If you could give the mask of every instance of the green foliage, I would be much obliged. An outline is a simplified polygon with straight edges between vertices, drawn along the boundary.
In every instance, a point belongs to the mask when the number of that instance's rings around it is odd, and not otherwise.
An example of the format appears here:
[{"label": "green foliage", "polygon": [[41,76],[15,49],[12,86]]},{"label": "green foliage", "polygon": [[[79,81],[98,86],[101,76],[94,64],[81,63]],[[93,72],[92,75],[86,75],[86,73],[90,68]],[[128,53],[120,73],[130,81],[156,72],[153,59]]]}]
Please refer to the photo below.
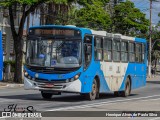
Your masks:
[{"label": "green foliage", "polygon": [[9,64],[11,67],[11,72],[15,72],[15,61],[8,60],[10,61],[5,61],[3,62],[4,66],[4,70]]},{"label": "green foliage", "polygon": [[[76,19],[75,17],[76,22],[76,26],[85,27],[91,28],[93,29],[97,29],[106,30],[109,25],[111,24],[111,20],[109,14],[104,10],[102,6],[104,6],[104,3],[99,1],[93,0],[91,0],[92,3],[90,4],[86,2],[83,3],[85,6],[79,10],[76,11]],[[86,0],[82,0],[84,1]]]},{"label": "green foliage", "polygon": [[96,5],[103,7],[106,5],[107,2],[108,4],[109,0],[80,0],[78,1],[77,1],[79,5],[85,6]]},{"label": "green foliage", "polygon": [[113,20],[114,32],[116,32],[127,35],[134,35],[132,36],[139,34],[143,33],[143,34],[147,32],[149,27],[148,28],[149,24],[149,19],[148,21],[145,17],[145,14],[141,12],[138,8],[135,8],[134,3],[130,2],[131,1],[127,1],[125,2],[118,4],[120,5],[115,6],[114,11],[115,11],[114,14]]},{"label": "green foliage", "polygon": [[0,5],[8,7],[6,6],[8,6],[12,5],[16,3],[23,5],[26,4],[27,5],[31,5],[36,4],[42,2],[40,3],[53,2],[57,4],[66,4],[72,1],[70,0],[0,0]]}]

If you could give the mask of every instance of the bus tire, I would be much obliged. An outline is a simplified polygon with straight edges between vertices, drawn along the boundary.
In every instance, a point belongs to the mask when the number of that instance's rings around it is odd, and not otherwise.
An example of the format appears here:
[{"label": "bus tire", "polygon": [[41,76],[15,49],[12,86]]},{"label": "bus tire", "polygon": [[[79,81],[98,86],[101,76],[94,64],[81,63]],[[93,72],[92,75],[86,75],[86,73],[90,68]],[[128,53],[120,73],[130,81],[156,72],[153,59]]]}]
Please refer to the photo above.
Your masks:
[{"label": "bus tire", "polygon": [[115,97],[119,97],[119,92],[118,91],[114,91],[114,95]]},{"label": "bus tire", "polygon": [[41,90],[41,94],[44,99],[51,99],[52,97],[52,93],[46,93],[42,91]]},{"label": "bus tire", "polygon": [[131,82],[129,78],[127,76],[127,79],[125,83],[125,90],[123,91],[121,91],[121,95],[122,97],[126,97],[130,95],[131,91]]},{"label": "bus tire", "polygon": [[88,100],[92,100],[90,101],[97,99],[95,98],[99,96],[98,93],[99,95],[98,89],[98,85],[96,80],[95,78],[92,84],[92,91],[89,93],[85,94],[85,98]]}]

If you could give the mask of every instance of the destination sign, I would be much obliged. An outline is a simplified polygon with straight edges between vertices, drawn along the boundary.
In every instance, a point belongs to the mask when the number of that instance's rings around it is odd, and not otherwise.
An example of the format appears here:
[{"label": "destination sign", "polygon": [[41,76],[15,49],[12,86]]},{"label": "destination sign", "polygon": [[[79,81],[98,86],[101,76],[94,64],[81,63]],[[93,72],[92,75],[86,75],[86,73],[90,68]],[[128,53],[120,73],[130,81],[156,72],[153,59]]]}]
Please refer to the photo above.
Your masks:
[{"label": "destination sign", "polygon": [[80,36],[80,32],[78,30],[64,29],[31,29],[30,32],[30,36],[31,34],[34,35],[32,34],[37,35],[42,35],[42,36],[46,35],[61,36]]}]

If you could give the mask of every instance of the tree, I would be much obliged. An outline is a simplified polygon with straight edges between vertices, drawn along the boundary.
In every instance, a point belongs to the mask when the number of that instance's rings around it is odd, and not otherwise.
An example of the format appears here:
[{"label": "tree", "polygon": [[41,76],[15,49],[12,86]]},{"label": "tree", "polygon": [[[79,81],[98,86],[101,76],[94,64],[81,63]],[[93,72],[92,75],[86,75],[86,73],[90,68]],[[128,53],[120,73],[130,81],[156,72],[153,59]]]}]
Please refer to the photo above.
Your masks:
[{"label": "tree", "polygon": [[[0,5],[5,7],[9,10],[10,22],[12,34],[14,42],[15,58],[16,63],[15,64],[14,83],[15,82],[21,82],[22,80],[22,64],[23,50],[22,52],[23,46],[23,39],[22,41],[23,32],[25,21],[27,16],[32,12],[39,6],[44,3],[52,1],[59,3],[67,3],[67,0],[1,0],[0,3]],[[19,9],[20,9],[22,13],[22,17],[21,17],[18,31],[17,32],[15,26],[15,22],[14,15],[16,14],[16,10]]]},{"label": "tree", "polygon": [[113,32],[119,33],[127,35],[131,35],[133,36],[139,34],[143,34],[147,32],[149,27],[148,28],[149,24],[149,20],[145,18],[145,14],[141,12],[138,8],[135,8],[134,3],[131,2],[131,1],[128,1],[121,3],[115,6],[114,10],[113,23],[114,29],[113,29],[114,31]]},{"label": "tree", "polygon": [[69,23],[71,15],[72,14],[72,15],[75,14],[71,12],[73,12],[72,10],[74,1],[75,2],[77,1],[75,0],[63,0],[66,2],[58,2],[58,0],[56,1],[54,0],[54,1],[44,4],[40,7],[41,20],[41,24],[43,25],[48,24],[60,24],[64,25]]},{"label": "tree", "polygon": [[75,20],[76,22],[76,26],[84,27],[88,27],[94,29],[108,30],[107,29],[110,24],[111,24],[111,20],[109,15],[104,9],[104,5],[105,7],[106,1],[104,0],[94,0],[86,1],[88,0],[83,0],[78,2],[81,6],[82,4],[82,8],[76,11],[76,16]]}]

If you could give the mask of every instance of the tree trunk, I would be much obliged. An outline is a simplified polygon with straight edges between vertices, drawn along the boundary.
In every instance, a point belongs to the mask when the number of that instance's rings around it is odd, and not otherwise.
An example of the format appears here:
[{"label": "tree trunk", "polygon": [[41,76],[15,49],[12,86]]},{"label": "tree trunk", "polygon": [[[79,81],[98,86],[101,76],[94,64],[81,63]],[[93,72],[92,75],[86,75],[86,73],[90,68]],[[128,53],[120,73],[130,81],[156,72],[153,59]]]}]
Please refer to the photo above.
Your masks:
[{"label": "tree trunk", "polygon": [[52,3],[49,3],[48,6],[48,8],[46,20],[46,24],[55,24],[55,18],[56,14],[53,8],[53,6],[56,4]]},{"label": "tree trunk", "polygon": [[17,43],[14,43],[15,53],[15,62],[16,60],[15,65],[15,69],[14,78],[14,82],[19,83],[23,82],[22,81],[22,64],[23,52],[22,51],[23,47],[22,40],[21,39],[23,38],[19,37],[16,39]]},{"label": "tree trunk", "polygon": [[9,6],[9,10],[10,22],[12,34],[14,42],[15,56],[15,62],[16,60],[15,66],[14,81],[15,82],[19,83],[22,82],[22,66],[23,50],[23,38],[22,40],[24,26],[26,18],[30,13],[34,11],[36,7],[44,2],[45,1],[41,0],[36,4],[31,5],[29,9],[27,10],[26,11],[27,4],[23,4],[21,7],[23,8],[22,12],[22,16],[20,22],[18,32],[16,31],[14,21],[15,20],[13,15],[13,10],[18,10],[17,9],[17,6],[13,9],[14,4],[15,5],[17,5],[17,3],[14,3]]}]

